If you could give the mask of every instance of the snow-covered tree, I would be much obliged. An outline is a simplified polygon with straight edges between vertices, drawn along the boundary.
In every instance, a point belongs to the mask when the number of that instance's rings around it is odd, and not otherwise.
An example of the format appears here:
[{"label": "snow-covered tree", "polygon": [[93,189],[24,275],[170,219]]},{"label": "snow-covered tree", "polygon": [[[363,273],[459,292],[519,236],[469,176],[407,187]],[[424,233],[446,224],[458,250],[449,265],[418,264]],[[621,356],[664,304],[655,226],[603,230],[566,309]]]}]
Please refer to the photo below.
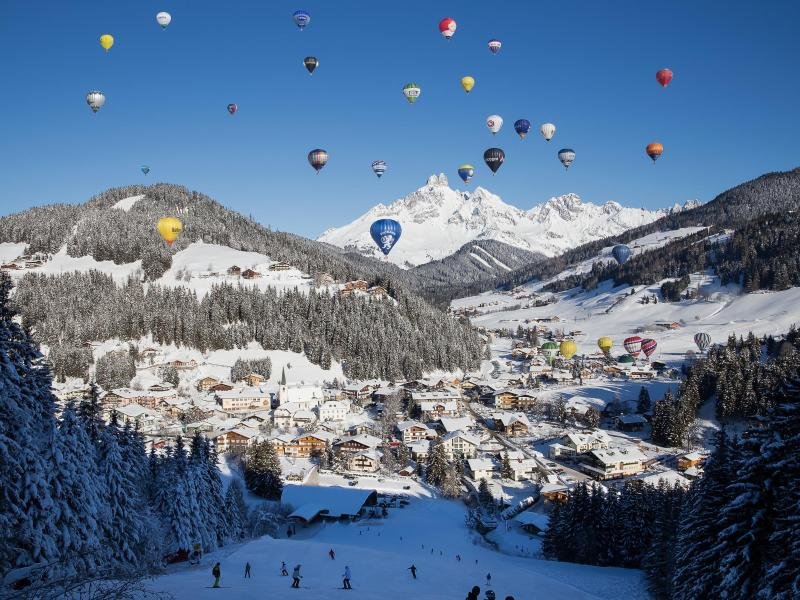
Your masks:
[{"label": "snow-covered tree", "polygon": [[441,443],[437,441],[432,444],[428,454],[426,469],[426,482],[437,487],[441,487],[446,478],[448,470],[448,463],[446,454],[444,448]]},{"label": "snow-covered tree", "polygon": [[281,475],[281,468],[279,459],[274,447],[271,442],[266,440],[249,446],[245,460],[245,483],[248,489],[259,496],[269,499],[276,499],[280,498],[283,486]]},{"label": "snow-covered tree", "polygon": [[248,513],[246,504],[244,498],[244,489],[241,483],[238,479],[233,479],[230,483],[226,492],[225,498],[224,509],[227,516],[229,534],[232,540],[240,540],[245,537],[248,520]]}]

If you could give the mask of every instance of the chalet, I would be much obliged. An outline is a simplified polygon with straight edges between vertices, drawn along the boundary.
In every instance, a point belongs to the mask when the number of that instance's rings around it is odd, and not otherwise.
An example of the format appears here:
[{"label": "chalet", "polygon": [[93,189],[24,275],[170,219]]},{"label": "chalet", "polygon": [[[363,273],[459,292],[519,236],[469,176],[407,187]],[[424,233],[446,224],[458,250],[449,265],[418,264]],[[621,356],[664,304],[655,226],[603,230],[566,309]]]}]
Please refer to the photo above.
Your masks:
[{"label": "chalet", "polygon": [[371,287],[367,289],[367,293],[372,297],[380,298],[384,298],[388,297],[388,291],[382,286],[377,285]]},{"label": "chalet", "polygon": [[244,379],[248,386],[252,387],[261,385],[265,381],[265,377],[257,373],[249,373]]},{"label": "chalet", "polygon": [[272,395],[269,390],[264,387],[244,387],[225,391],[215,392],[215,401],[224,411],[233,412],[242,412],[256,409],[271,408]]},{"label": "chalet", "polygon": [[293,269],[293,266],[287,263],[283,262],[276,262],[269,265],[269,271],[287,271]]},{"label": "chalet", "polygon": [[395,427],[400,439],[406,444],[427,439],[433,432],[425,425],[416,421],[410,420],[408,421],[399,422]]},{"label": "chalet", "polygon": [[563,383],[568,382],[573,380],[573,376],[571,372],[566,370],[560,369],[555,369],[545,374],[546,381],[554,383]]},{"label": "chalet", "polygon": [[510,389],[506,389],[494,394],[493,400],[495,408],[506,410],[529,410],[535,406],[536,400],[530,390]]},{"label": "chalet", "polygon": [[282,436],[278,436],[273,439],[273,443],[278,453],[288,457],[301,458],[307,458],[319,455],[326,451],[328,445],[333,439],[332,433],[318,432],[304,434],[294,437]]},{"label": "chalet", "polygon": [[249,446],[257,441],[258,431],[245,427],[240,427],[229,431],[212,434],[207,436],[214,441],[217,453],[221,454],[228,453],[240,455],[245,454]]},{"label": "chalet", "polygon": [[301,428],[307,429],[316,422],[318,417],[313,411],[300,409],[292,413],[290,427]]},{"label": "chalet", "polygon": [[531,535],[537,535],[547,530],[549,520],[549,516],[544,513],[534,512],[526,510],[513,517],[513,521],[519,523],[522,530]]},{"label": "chalet", "polygon": [[532,425],[524,414],[513,415],[511,414],[494,415],[494,422],[496,430],[510,437],[517,437],[529,435]]},{"label": "chalet", "polygon": [[171,384],[166,382],[157,383],[152,385],[148,387],[148,391],[155,392],[163,392],[172,390],[175,387]]},{"label": "chalet", "polygon": [[378,431],[374,423],[370,421],[365,421],[352,425],[348,430],[348,435],[352,436],[363,435],[375,435]]},{"label": "chalet", "polygon": [[580,465],[581,470],[593,477],[600,480],[619,478],[636,475],[644,471],[644,463],[646,459],[639,450],[633,447],[618,449],[592,450],[583,456]]},{"label": "chalet", "polygon": [[511,467],[513,480],[518,481],[533,480],[538,478],[539,468],[535,460],[531,458],[516,458],[508,460]]},{"label": "chalet", "polygon": [[325,272],[316,274],[314,279],[316,287],[321,287],[334,284],[336,280],[329,274]]},{"label": "chalet", "polygon": [[648,368],[641,368],[635,367],[626,372],[628,379],[633,380],[649,380],[655,378],[656,372]]},{"label": "chalet", "polygon": [[369,383],[361,382],[357,382],[346,385],[342,390],[345,398],[355,401],[363,402],[365,400],[369,399],[377,386]]},{"label": "chalet", "polygon": [[190,402],[184,398],[174,397],[176,398],[163,398],[157,401],[155,408],[161,413],[168,415],[174,418],[180,418],[191,406]]},{"label": "chalet", "polygon": [[318,408],[319,420],[323,422],[330,421],[343,421],[346,419],[349,412],[349,405],[346,401],[330,400],[322,403]]},{"label": "chalet", "polygon": [[176,360],[171,361],[170,365],[177,370],[191,370],[197,368],[197,363],[193,358],[188,361]]},{"label": "chalet", "polygon": [[705,456],[697,452],[691,452],[679,456],[677,460],[677,467],[679,471],[686,471],[687,469],[700,467],[705,460]]},{"label": "chalet", "polygon": [[465,467],[466,475],[475,481],[479,481],[483,479],[489,480],[493,478],[495,474],[500,473],[500,466],[495,462],[489,459],[483,458],[474,458],[466,460]]},{"label": "chalet", "polygon": [[583,454],[593,450],[604,450],[608,449],[610,440],[609,436],[603,431],[599,430],[592,433],[568,433],[561,437],[559,443],[550,444],[548,454],[549,458],[557,458],[561,456],[571,456]]},{"label": "chalet", "polygon": [[645,417],[639,414],[624,414],[616,416],[615,420],[616,428],[622,431],[639,431],[648,423]]},{"label": "chalet", "polygon": [[348,470],[368,473],[372,473],[376,472],[380,469],[381,463],[380,463],[383,453],[377,450],[364,450],[353,454],[347,459]]},{"label": "chalet", "polygon": [[467,459],[476,457],[477,452],[477,448],[480,442],[479,438],[461,431],[456,431],[447,434],[441,438],[441,443],[449,460],[454,460],[458,458],[463,458]]},{"label": "chalet", "polygon": [[240,421],[240,425],[243,426],[258,430],[271,422],[271,415],[269,411],[263,410],[265,411],[258,411],[245,417]]},{"label": "chalet", "polygon": [[164,391],[145,391],[135,390],[128,388],[115,388],[102,396],[102,403],[104,407],[110,408],[132,404],[137,404],[149,409],[154,409],[158,401],[165,399],[173,399],[177,398],[177,391],[173,389],[169,389]]},{"label": "chalet", "polygon": [[256,279],[261,277],[261,273],[252,269],[247,269],[241,272],[241,277],[248,280]]},{"label": "chalet", "polygon": [[420,440],[420,441],[407,444],[407,446],[411,454],[412,459],[417,462],[421,462],[427,459],[430,449],[430,442],[427,440]]},{"label": "chalet", "polygon": [[345,283],[343,289],[352,291],[356,290],[366,292],[368,288],[368,283],[364,280],[352,280],[354,281],[349,281]]},{"label": "chalet", "polygon": [[419,403],[422,419],[425,421],[433,421],[438,420],[444,416],[457,416],[459,413],[458,406],[458,402],[454,401],[447,401],[443,402],[433,401],[424,401]]},{"label": "chalet", "polygon": [[143,433],[152,433],[157,431],[164,425],[164,419],[158,412],[135,403],[130,403],[124,406],[120,406],[110,409],[109,413],[115,413],[118,423],[122,426],[127,425]]},{"label": "chalet", "polygon": [[281,385],[278,390],[277,397],[279,406],[288,403],[296,404],[300,408],[307,410],[311,410],[315,408],[324,401],[324,396],[321,387],[315,385],[293,384],[291,385]]},{"label": "chalet", "polygon": [[379,387],[372,392],[372,401],[377,402],[384,403],[388,400],[401,397],[404,388],[389,386],[387,387]]},{"label": "chalet", "polygon": [[7,263],[0,265],[0,270],[20,270],[20,266],[16,263],[10,262],[11,263]]},{"label": "chalet", "polygon": [[366,434],[356,436],[343,438],[334,444],[334,449],[339,452],[348,453],[359,452],[367,450],[372,450],[378,448],[381,444],[381,439],[377,437]]},{"label": "chalet", "polygon": [[470,416],[466,416],[462,417],[441,417],[437,422],[437,428],[440,429],[442,433],[448,433],[459,430],[466,430],[475,425],[473,418]]},{"label": "chalet", "polygon": [[225,392],[233,390],[234,386],[231,384],[223,382],[218,383],[213,385],[209,388],[209,391],[214,392]]},{"label": "chalet", "polygon": [[233,265],[226,270],[227,274],[233,276],[240,276],[242,271],[240,267],[236,265]]},{"label": "chalet", "polygon": [[568,487],[560,483],[544,483],[540,490],[540,494],[546,503],[549,502],[558,502],[565,503],[568,499]]},{"label": "chalet", "polygon": [[213,377],[207,376],[202,378],[197,382],[196,387],[197,391],[206,392],[210,390],[215,386],[221,382]]}]

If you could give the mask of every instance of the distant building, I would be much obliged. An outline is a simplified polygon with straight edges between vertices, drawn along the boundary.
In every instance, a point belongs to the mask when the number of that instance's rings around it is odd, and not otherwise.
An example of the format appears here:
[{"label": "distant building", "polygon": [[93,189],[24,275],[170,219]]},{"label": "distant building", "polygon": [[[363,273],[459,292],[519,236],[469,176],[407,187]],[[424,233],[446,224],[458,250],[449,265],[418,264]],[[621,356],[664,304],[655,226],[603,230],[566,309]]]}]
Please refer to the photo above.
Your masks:
[{"label": "distant building", "polygon": [[677,467],[679,471],[686,471],[687,469],[700,467],[705,460],[705,456],[697,452],[689,452],[678,457],[677,462]]},{"label": "distant building", "polygon": [[534,407],[536,403],[536,398],[530,390],[521,389],[506,389],[494,394],[494,407],[505,410],[528,410]]},{"label": "distant building", "polygon": [[427,426],[419,422],[411,420],[400,422],[395,426],[400,438],[405,444],[428,439],[429,435],[433,433]]},{"label": "distant building", "polygon": [[241,277],[248,280],[256,279],[261,277],[261,273],[252,269],[247,269],[241,272]]},{"label": "distant building", "polygon": [[260,385],[265,381],[265,377],[259,374],[255,373],[249,373],[243,380],[251,387]]},{"label": "distant building", "polygon": [[456,431],[447,434],[441,438],[441,443],[449,460],[455,460],[459,458],[467,459],[476,457],[477,452],[477,448],[480,443],[480,439],[475,436],[466,433],[462,431]]},{"label": "distant building", "polygon": [[240,267],[236,265],[233,265],[226,270],[227,274],[233,276],[240,276],[242,271]]},{"label": "distant building", "polygon": [[191,370],[197,368],[197,362],[193,359],[186,361],[178,360],[174,360],[169,364],[177,370]]},{"label": "distant building", "polygon": [[349,412],[349,406],[347,402],[335,400],[328,400],[318,406],[319,419],[323,422],[330,421],[343,421],[346,419]]},{"label": "distant building", "polygon": [[243,455],[247,451],[248,447],[257,441],[258,433],[256,430],[246,427],[240,427],[233,430],[207,435],[215,444],[216,450],[219,454],[230,453]]},{"label": "distant building", "polygon": [[196,387],[198,391],[204,392],[209,391],[213,387],[220,383],[220,381],[213,377],[208,376],[202,378],[197,382]]},{"label": "distant building", "polygon": [[293,266],[287,263],[283,262],[277,262],[270,265],[269,268],[270,271],[287,271],[293,269]]},{"label": "distant building", "polygon": [[355,453],[350,456],[348,460],[348,468],[353,471],[372,473],[377,472],[380,468],[380,461],[383,455],[381,451],[374,450],[366,450]]},{"label": "distant building", "polygon": [[323,272],[324,273],[319,273],[315,275],[314,279],[316,287],[321,287],[334,284],[335,280],[330,274]]},{"label": "distant building", "polygon": [[631,447],[620,449],[592,450],[583,456],[580,466],[582,471],[598,479],[610,479],[636,475],[644,471],[645,458],[638,449]]},{"label": "distant building", "polygon": [[271,408],[272,392],[264,387],[243,387],[225,391],[220,391],[215,393],[215,401],[224,411],[233,412],[241,412],[266,408]]},{"label": "distant building", "polygon": [[321,387],[316,385],[293,384],[291,385],[280,385],[277,396],[279,406],[287,403],[291,403],[299,408],[306,410],[312,410],[318,407],[325,399],[323,392]]},{"label": "distant building", "polygon": [[645,417],[639,414],[628,415],[627,413],[622,415],[618,415],[615,419],[616,428],[622,431],[639,431],[648,423]]}]

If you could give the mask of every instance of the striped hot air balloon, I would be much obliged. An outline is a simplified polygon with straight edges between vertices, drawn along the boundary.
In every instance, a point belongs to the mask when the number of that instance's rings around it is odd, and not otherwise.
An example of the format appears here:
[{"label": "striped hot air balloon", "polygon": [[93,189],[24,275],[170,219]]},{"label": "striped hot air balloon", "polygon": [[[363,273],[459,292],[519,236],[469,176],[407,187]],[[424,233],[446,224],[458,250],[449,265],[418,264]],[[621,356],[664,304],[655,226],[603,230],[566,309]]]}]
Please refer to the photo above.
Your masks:
[{"label": "striped hot air balloon", "polygon": [[372,169],[375,174],[378,178],[381,178],[388,168],[388,166],[386,162],[382,160],[377,160],[372,162]]},{"label": "striped hot air balloon", "polygon": [[655,351],[657,347],[657,342],[652,339],[643,339],[641,345],[641,350],[645,355],[648,359]]},{"label": "striped hot air balloon", "polygon": [[543,343],[540,347],[540,351],[545,357],[548,363],[548,364],[552,364],[559,351],[559,345],[552,341],[548,341]]},{"label": "striped hot air balloon", "polygon": [[705,353],[710,346],[711,338],[709,334],[704,332],[698,332],[694,337],[694,341],[700,351]]},{"label": "striped hot air balloon", "polygon": [[641,351],[643,340],[640,336],[632,336],[627,338],[623,341],[623,345],[625,349],[632,357],[637,358]]},{"label": "striped hot air balloon", "polygon": [[317,173],[327,164],[329,158],[328,154],[325,150],[317,148],[308,153],[308,161],[310,165],[314,168]]}]

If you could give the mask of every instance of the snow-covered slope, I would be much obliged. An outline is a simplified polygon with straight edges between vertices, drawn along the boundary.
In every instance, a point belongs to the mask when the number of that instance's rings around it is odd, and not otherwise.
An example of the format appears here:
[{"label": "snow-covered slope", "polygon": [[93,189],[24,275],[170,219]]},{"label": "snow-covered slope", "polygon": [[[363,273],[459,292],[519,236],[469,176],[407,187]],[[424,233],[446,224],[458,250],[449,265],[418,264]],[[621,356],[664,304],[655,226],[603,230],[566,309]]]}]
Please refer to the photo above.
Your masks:
[{"label": "snow-covered slope", "polygon": [[575,193],[553,198],[526,211],[505,203],[501,198],[480,187],[470,193],[452,189],[445,174],[429,176],[427,184],[404,198],[389,205],[379,204],[350,224],[326,231],[317,239],[341,247],[352,248],[365,255],[378,257],[379,253],[369,235],[369,228],[374,219],[393,218],[401,223],[404,232],[389,256],[390,260],[403,267],[414,266],[446,257],[468,242],[478,239],[492,239],[548,256],[554,256],[569,248],[591,240],[614,235],[631,228],[649,223],[667,214],[697,206],[696,201],[657,211],[624,207],[614,201],[599,205],[583,202]]}]

